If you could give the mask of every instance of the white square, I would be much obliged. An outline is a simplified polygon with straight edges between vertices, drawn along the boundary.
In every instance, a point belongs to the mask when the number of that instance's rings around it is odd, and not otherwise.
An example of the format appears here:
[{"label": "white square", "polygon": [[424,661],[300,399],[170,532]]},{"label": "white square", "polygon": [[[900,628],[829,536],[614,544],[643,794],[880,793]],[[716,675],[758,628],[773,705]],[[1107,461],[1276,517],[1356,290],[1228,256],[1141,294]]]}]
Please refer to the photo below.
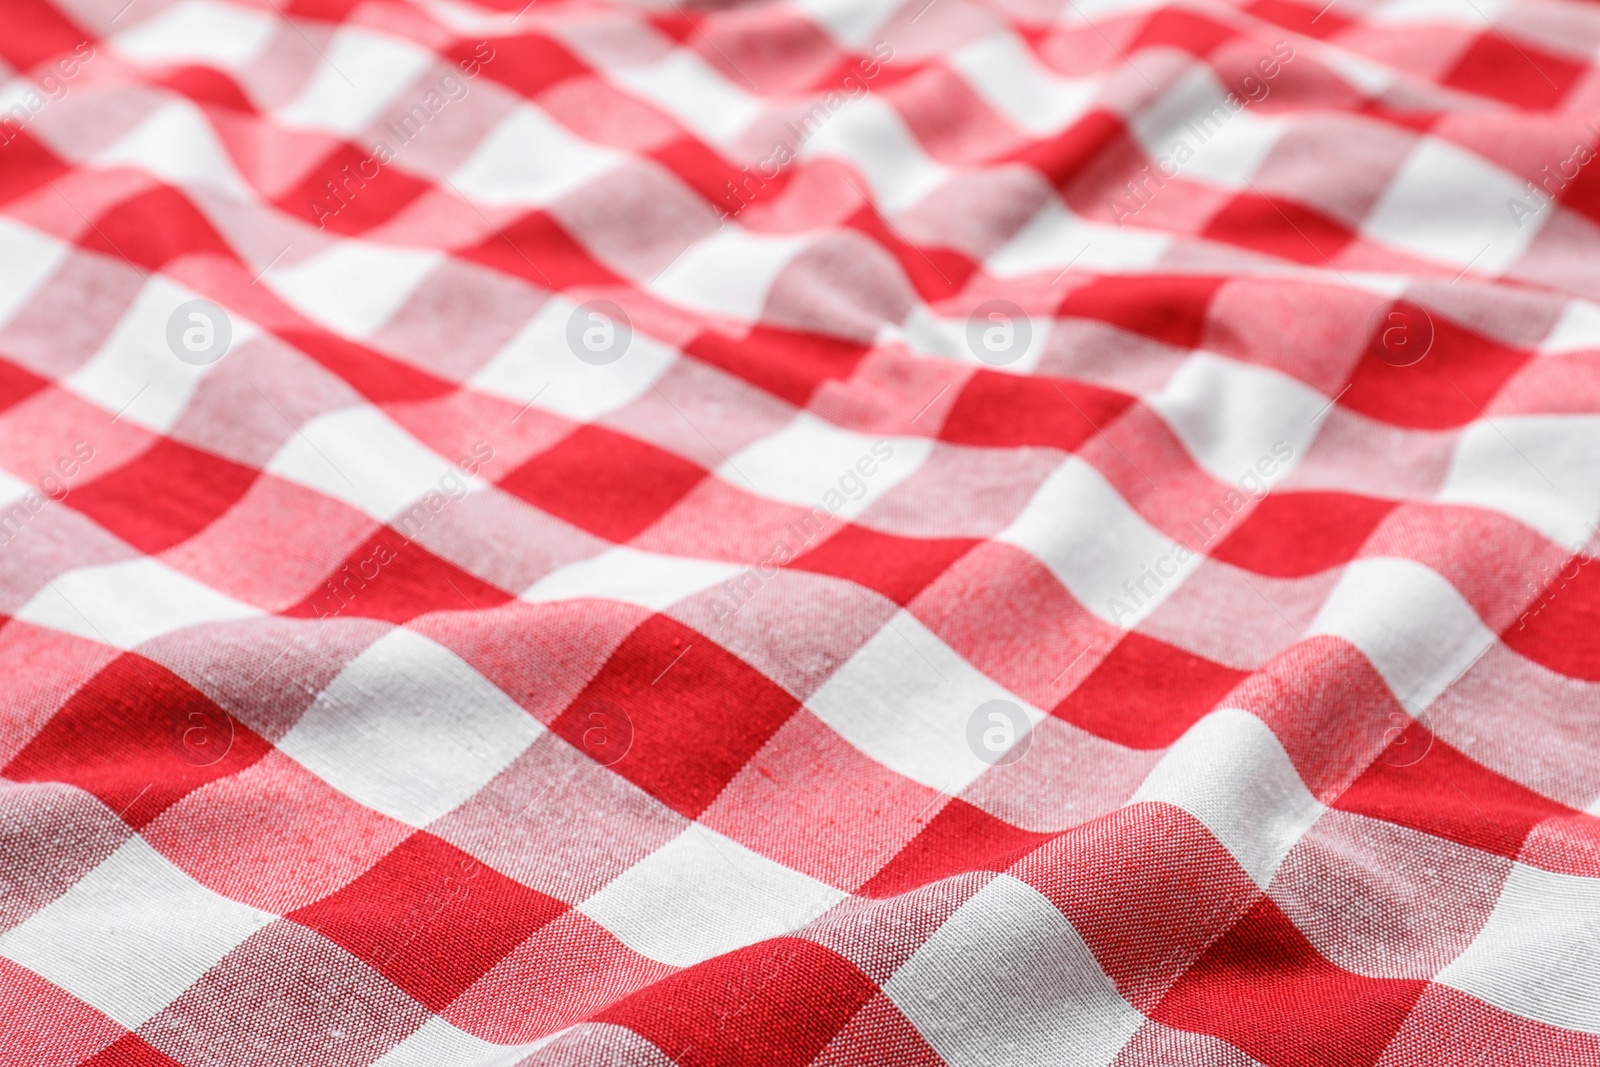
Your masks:
[{"label": "white square", "polygon": [[799,12],[828,31],[834,39],[858,51],[872,44],[874,36],[904,5],[898,0],[797,0],[794,6]]},{"label": "white square", "polygon": [[263,284],[308,318],[348,337],[365,338],[377,332],[445,257],[441,251],[396,248],[348,238],[340,240],[324,251],[293,265],[280,263],[261,279]]},{"label": "white square", "polygon": [[[1252,114],[1246,98],[1224,86],[1206,66],[1192,68],[1149,107],[1139,112],[1131,121],[1133,133],[1149,157],[1162,165],[1150,167],[1157,178],[1147,183],[1151,196],[1160,196],[1158,181],[1170,180],[1174,171],[1184,179],[1202,180],[1227,189],[1243,189],[1283,132],[1284,123]],[[1230,93],[1241,105],[1237,112],[1226,103]]]},{"label": "white square", "polygon": [[[326,130],[349,138],[362,133],[437,60],[435,54],[408,42],[359,27],[342,24],[325,45],[304,89],[291,102],[273,112],[276,119],[285,125]],[[424,93],[418,89],[419,102]]]},{"label": "white square", "polygon": [[377,408],[362,406],[328,413],[311,420],[289,437],[267,465],[270,472],[343,501],[383,522],[395,517],[430,491],[442,491],[453,483],[440,481],[451,474],[473,488],[482,488],[482,481],[462,474],[453,464],[431,451]]},{"label": "white square", "polygon": [[576,909],[599,923],[638,953],[674,966],[688,966],[747,945],[792,931],[808,922],[848,895],[841,891],[783,866],[697,823],[614,880]]},{"label": "white square", "polygon": [[1515,862],[1487,923],[1472,944],[1434,979],[1440,984],[1453,987],[1519,1016],[1571,1030],[1600,1035],[1600,880],[1557,873]]},{"label": "white square", "polygon": [[960,48],[948,60],[964,76],[973,91],[1024,132],[1036,135],[1057,134],[1090,109],[1099,91],[1099,79],[1067,79],[1041,66],[1017,34],[1002,31]]},{"label": "white square", "polygon": [[[881,347],[902,345],[921,355],[949,359],[959,362],[976,362],[964,335],[964,321],[958,324],[934,315],[928,307],[919,303],[911,307],[900,323],[880,323],[874,338],[874,345]],[[1012,371],[1013,364],[993,369],[1004,372]],[[1023,356],[1023,360],[1033,357],[1036,363],[1038,357],[1031,351]]]},{"label": "white square", "polygon": [[1002,247],[986,260],[985,270],[999,279],[1041,273],[1053,279],[1070,267],[1115,273],[1144,271],[1161,261],[1174,239],[1166,234],[1133,227],[1124,228],[1092,222],[1072,213],[1053,197]]},{"label": "white square", "polygon": [[1395,558],[1360,558],[1347,565],[1307,633],[1309,638],[1323,633],[1340,637],[1359,648],[1377,669],[1397,698],[1425,708],[1498,639],[1484,626],[1474,610],[1449,581],[1431,569],[1412,560]]},{"label": "white square", "polygon": [[726,315],[747,323],[759,320],[769,289],[782,269],[812,242],[809,236],[780,236],[752,233],[731,222],[707,238],[692,245],[647,285],[650,290],[666,300],[697,311]]},{"label": "white square", "polygon": [[261,616],[261,610],[232,599],[148,556],[126,562],[81,568],[62,574],[44,586],[16,613],[19,619],[123,649],[133,649],[154,638],[195,625]]},{"label": "white square", "polygon": [[1387,26],[1407,24],[1467,26],[1477,32],[1483,32],[1486,23],[1492,24],[1505,10],[1504,0],[1474,0],[1465,6],[1453,0],[1390,0],[1385,3],[1368,8],[1360,16],[1363,22]]},{"label": "white square", "polygon": [[214,0],[183,0],[109,38],[114,51],[139,64],[149,66],[204,65],[226,70],[237,70],[253,60],[271,40],[280,23],[266,12]]},{"label": "white square", "polygon": [[[101,169],[129,168],[146,171],[176,186],[211,187],[251,206],[260,203],[259,193],[240,175],[228,151],[223,147],[214,127],[197,105],[178,98],[160,106],[123,136],[91,157],[93,165]],[[205,212],[206,199],[194,196],[197,211]]]},{"label": "white square", "polygon": [[1600,484],[1593,478],[1594,460],[1600,453],[1600,416],[1570,415],[1496,416],[1493,421],[1477,420],[1462,429],[1445,483],[1435,498],[1441,502],[1465,504],[1501,511],[1566,547],[1583,546],[1592,536],[1591,524],[1600,514]]},{"label": "white square", "polygon": [[617,165],[622,154],[578,138],[534,105],[522,104],[513,109],[489,134],[449,180],[463,194],[484,205],[544,206],[591,182]]},{"label": "white square", "polygon": [[883,991],[950,1067],[1106,1067],[1146,1019],[1120,996],[1077,931],[1049,900],[1029,885],[1007,875],[998,875],[952,914],[883,986]]},{"label": "white square", "polygon": [[[197,384],[218,365],[196,366],[180,360],[167,345],[167,322],[180,306],[199,296],[154,274],[95,354],[61,382],[67,389],[112,414],[159,433],[167,433],[186,409]],[[232,332],[231,348],[235,350],[259,332],[244,319],[229,315]]]},{"label": "white square", "polygon": [[354,800],[415,827],[424,827],[471,797],[545,732],[537,720],[450,651],[409,630],[394,630],[374,644],[345,668],[278,744],[279,749]]},{"label": "white square", "polygon": [[874,202],[881,211],[890,215],[914,204],[949,180],[950,169],[930,158],[894,107],[875,95],[866,95],[846,103],[839,111],[822,118],[808,118],[805,111],[790,125],[812,131],[797,151],[802,160],[828,156],[848,160],[868,184]]},{"label": "white square", "polygon": [[1075,17],[1069,23],[1074,26],[1093,26],[1099,23],[1102,16],[1122,18],[1131,18],[1141,12],[1161,9],[1167,6],[1164,0],[1074,0],[1071,11]]},{"label": "white square", "polygon": [[[898,326],[883,332],[877,340],[880,345],[900,341],[922,354],[935,355],[998,373],[1032,378],[1044,356],[1051,350],[1051,340],[1058,321],[1053,314],[1023,315],[1026,321],[1020,323],[1007,312],[990,310],[987,320],[975,316],[976,307],[969,309],[966,318],[938,318],[930,315],[924,305],[916,305]],[[993,329],[1003,331],[991,338],[1001,344],[994,350],[1012,352],[1023,328],[1027,330],[1025,346],[1004,364],[992,365],[981,359],[975,345],[989,345]],[[975,338],[968,338],[970,322],[977,322],[980,331]]]},{"label": "white square", "polygon": [[1272,459],[1279,470],[1272,477],[1278,480],[1293,462],[1286,464],[1272,451],[1281,444],[1290,448],[1294,457],[1302,457],[1320,428],[1315,416],[1328,406],[1328,398],[1300,381],[1275,370],[1206,353],[1198,353],[1184,362],[1158,393],[1144,397],[1144,403],[1161,415],[1198,463],[1220,481],[1233,486],[1263,458]]},{"label": "white square", "polygon": [[0,216],[0,326],[4,325],[65,259],[67,246],[49,235]]},{"label": "white square", "polygon": [[427,1022],[371,1065],[371,1067],[438,1067],[458,1064],[476,1067],[510,1067],[555,1038],[556,1034],[549,1035],[534,1042],[515,1045],[500,1045],[485,1041],[452,1025],[438,1016],[430,1016]]},{"label": "white square", "polygon": [[601,598],[633,604],[659,612],[684,599],[732,577],[744,569],[734,564],[664,555],[618,546],[591,558],[569,565],[546,576],[521,595],[522,600],[537,603],[593,598]]},{"label": "white square", "polygon": [[37,487],[0,468],[0,510],[8,510],[12,504],[26,496],[30,491],[38,493]]},{"label": "white square", "polygon": [[[1093,465],[1071,454],[1040,487],[1024,509],[995,539],[1017,546],[1041,561],[1085,608],[1106,621],[1125,628],[1135,627],[1180,586],[1204,559],[1193,552],[1180,562],[1175,542],[1143,519]],[[1129,591],[1146,573],[1171,571],[1156,582],[1147,581],[1137,596]]]},{"label": "white square", "polygon": [[1343,48],[1327,46],[1318,41],[1304,39],[1296,44],[1363,95],[1374,98],[1385,95],[1402,78],[1394,68],[1368,59]]},{"label": "white square", "polygon": [[1195,153],[1193,158],[1179,165],[1174,158],[1168,166],[1177,168],[1182,179],[1205,181],[1218,187],[1236,191],[1249,188],[1254,175],[1289,127],[1288,120],[1255,114],[1247,104],[1217,131],[1201,142],[1197,135],[1193,144]]},{"label": "white square", "polygon": [[[932,450],[932,442],[923,438],[878,438],[841,428],[802,410],[784,429],[752,443],[718,468],[716,475],[742,490],[806,508],[819,507],[850,519],[859,516],[894,486],[920,468]],[[858,465],[864,458],[874,473],[865,476]],[[864,483],[865,489],[856,490],[857,483]]]},{"label": "white square", "polygon": [[[980,706],[991,700],[1006,699],[1019,706],[1033,724],[1045,716],[970,665],[907,612],[901,611],[807,700],[806,707],[852,745],[881,764],[932,789],[955,793],[980,776],[991,765],[968,746],[968,722]],[[1023,740],[1014,736],[1012,746]]]},{"label": "white square", "polygon": [[1542,214],[1530,224],[1519,227],[1506,207],[1509,200],[1522,199],[1524,183],[1480,157],[1437,138],[1423,137],[1393,179],[1361,229],[1366,236],[1414,255],[1464,269],[1470,264],[1480,272],[1499,272],[1509,267],[1533,240],[1548,214]]},{"label": "white square", "polygon": [[588,316],[598,313],[554,296],[543,304],[538,312],[469,382],[470,387],[586,423],[626,406],[649,390],[679,358],[675,349],[634,329],[626,349],[614,362],[596,365],[579,359],[570,346],[567,330],[576,321],[579,333],[596,322]]},{"label": "white square", "polygon": [[608,77],[677,119],[686,129],[715,144],[728,144],[747,128],[763,111],[762,101],[706,64],[696,53],[684,48],[676,48],[663,58],[651,64],[626,67],[611,66],[606,72]]},{"label": "white square", "polygon": [[1566,353],[1600,348],[1600,306],[1585,300],[1571,298],[1564,302],[1559,318],[1539,346],[1538,350],[1541,355]]},{"label": "white square", "polygon": [[0,937],[0,954],[26,967],[133,1031],[168,1005],[251,934],[277,917],[210,892],[170,863],[140,837],[134,836],[62,896]]},{"label": "white square", "polygon": [[1283,859],[1326,809],[1312,796],[1272,730],[1253,715],[1240,710],[1225,708],[1212,712],[1193,725],[1166,753],[1128,803],[1165,802],[1188,812],[1205,825],[1259,887],[1266,888]]}]

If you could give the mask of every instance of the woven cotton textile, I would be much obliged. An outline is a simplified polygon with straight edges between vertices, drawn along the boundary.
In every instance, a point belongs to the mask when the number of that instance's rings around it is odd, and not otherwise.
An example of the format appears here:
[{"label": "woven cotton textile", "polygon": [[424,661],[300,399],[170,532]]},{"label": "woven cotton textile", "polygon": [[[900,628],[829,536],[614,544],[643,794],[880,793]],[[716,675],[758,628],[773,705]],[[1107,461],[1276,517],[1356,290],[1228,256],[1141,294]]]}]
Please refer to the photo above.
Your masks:
[{"label": "woven cotton textile", "polygon": [[1575,0],[751,0],[0,0],[0,1064],[33,1067],[1455,1067],[1600,1065],[1600,333],[1600,7]]}]

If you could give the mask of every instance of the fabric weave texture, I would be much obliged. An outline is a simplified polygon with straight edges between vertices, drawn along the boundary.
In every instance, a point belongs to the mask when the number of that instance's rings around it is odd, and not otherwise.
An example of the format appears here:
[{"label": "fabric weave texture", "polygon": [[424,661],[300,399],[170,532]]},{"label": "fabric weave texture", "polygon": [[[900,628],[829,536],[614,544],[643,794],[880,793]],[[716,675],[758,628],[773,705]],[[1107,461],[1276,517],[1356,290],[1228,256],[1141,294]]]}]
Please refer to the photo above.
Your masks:
[{"label": "fabric weave texture", "polygon": [[1600,8],[1561,0],[0,0],[0,1064],[39,1067],[1566,1067],[1600,1064],[1600,450]]}]

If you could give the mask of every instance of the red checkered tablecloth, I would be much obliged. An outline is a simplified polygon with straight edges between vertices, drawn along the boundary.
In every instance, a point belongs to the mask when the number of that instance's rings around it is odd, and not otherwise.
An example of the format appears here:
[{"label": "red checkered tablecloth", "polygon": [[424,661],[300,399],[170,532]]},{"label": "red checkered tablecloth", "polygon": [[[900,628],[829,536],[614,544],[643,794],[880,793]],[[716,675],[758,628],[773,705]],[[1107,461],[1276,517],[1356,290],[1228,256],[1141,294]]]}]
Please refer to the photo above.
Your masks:
[{"label": "red checkered tablecloth", "polygon": [[824,0],[2,0],[0,62],[0,1063],[41,1067],[1469,1067],[1600,1064],[1600,567],[1600,117],[1600,8],[1574,0]]}]

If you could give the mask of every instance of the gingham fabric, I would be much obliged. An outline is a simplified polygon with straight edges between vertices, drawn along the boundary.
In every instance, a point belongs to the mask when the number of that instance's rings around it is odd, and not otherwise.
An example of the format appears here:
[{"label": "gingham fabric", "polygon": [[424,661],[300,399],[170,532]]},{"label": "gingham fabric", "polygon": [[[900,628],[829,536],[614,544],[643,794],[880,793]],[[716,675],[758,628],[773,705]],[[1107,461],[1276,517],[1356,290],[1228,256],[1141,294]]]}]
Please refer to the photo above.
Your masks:
[{"label": "gingham fabric", "polygon": [[2,0],[0,38],[0,1064],[36,1067],[803,1067],[1360,1067],[1600,1064],[1600,567],[1600,165],[1600,9],[1577,0],[781,0],[697,7],[671,0]]}]

